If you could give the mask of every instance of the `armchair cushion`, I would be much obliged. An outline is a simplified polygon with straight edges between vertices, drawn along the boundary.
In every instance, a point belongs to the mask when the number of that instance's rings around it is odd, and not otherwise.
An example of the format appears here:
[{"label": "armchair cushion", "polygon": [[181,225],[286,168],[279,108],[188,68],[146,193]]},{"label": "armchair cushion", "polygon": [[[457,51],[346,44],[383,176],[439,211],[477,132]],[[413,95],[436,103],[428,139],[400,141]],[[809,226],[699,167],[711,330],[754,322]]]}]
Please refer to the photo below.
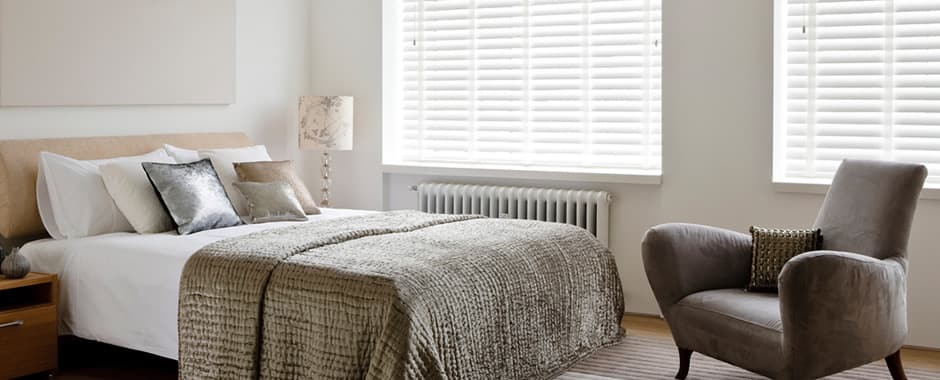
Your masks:
[{"label": "armchair cushion", "polygon": [[701,311],[720,315],[726,318],[751,325],[755,327],[772,330],[778,333],[782,332],[783,328],[779,304],[779,298],[773,294],[744,292],[740,289],[720,289],[696,293],[682,299],[678,304],[686,308],[697,309]]},{"label": "armchair cushion", "polygon": [[778,285],[778,277],[785,263],[793,257],[805,252],[817,250],[820,246],[822,237],[820,229],[809,229],[799,230],[789,229],[767,228],[752,226],[750,230],[752,237],[752,253],[750,282],[747,287],[747,291],[763,291],[776,292]]},{"label": "armchair cushion", "polygon": [[764,374],[777,374],[784,370],[783,351],[783,327],[777,295],[772,293],[761,293],[747,292],[743,288],[708,290],[692,294],[679,301],[673,308],[673,320],[678,322],[670,324],[678,346],[738,364],[747,369]]}]

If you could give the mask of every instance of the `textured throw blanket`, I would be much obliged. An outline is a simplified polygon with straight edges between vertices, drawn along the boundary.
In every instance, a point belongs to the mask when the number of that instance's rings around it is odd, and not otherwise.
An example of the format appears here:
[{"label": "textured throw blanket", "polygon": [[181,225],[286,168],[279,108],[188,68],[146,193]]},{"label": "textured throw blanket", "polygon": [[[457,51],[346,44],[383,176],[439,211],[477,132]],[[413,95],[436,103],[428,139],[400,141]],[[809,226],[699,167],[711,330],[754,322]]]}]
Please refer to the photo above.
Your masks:
[{"label": "textured throw blanket", "polygon": [[194,255],[186,265],[181,282],[179,319],[180,379],[548,379],[602,346],[618,341],[622,333],[619,324],[623,310],[622,289],[611,253],[584,230],[570,225],[532,221],[487,219],[470,216],[436,215],[405,211],[330,220],[256,233],[211,244]]}]

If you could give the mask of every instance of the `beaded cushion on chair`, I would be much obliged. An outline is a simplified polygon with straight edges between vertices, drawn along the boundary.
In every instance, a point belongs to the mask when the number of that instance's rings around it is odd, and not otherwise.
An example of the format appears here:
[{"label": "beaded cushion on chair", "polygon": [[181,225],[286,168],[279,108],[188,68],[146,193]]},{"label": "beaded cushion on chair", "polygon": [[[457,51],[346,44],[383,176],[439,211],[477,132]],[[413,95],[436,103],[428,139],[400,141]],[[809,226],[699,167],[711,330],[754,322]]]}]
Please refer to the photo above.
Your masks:
[{"label": "beaded cushion on chair", "polygon": [[793,257],[802,253],[819,249],[822,241],[821,229],[787,229],[767,228],[752,226],[750,230],[752,237],[752,259],[750,280],[746,288],[747,291],[759,291],[776,292],[778,277],[785,263]]}]

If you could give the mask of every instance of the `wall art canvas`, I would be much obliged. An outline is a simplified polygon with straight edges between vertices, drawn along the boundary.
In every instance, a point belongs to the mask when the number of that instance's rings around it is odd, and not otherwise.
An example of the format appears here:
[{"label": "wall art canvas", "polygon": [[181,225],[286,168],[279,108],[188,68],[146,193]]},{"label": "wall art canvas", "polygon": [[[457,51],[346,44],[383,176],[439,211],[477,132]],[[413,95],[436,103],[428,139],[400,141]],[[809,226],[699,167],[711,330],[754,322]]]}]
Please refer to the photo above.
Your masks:
[{"label": "wall art canvas", "polygon": [[117,105],[230,104],[235,102],[236,0],[0,0],[0,106],[82,106]]}]

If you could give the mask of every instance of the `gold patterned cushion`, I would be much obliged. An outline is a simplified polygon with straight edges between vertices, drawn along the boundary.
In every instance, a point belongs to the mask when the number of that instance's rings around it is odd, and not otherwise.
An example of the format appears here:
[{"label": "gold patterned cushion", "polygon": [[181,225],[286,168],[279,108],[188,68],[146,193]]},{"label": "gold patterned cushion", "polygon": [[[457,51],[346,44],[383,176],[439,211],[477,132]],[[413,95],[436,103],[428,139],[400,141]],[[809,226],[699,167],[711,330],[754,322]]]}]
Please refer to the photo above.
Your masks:
[{"label": "gold patterned cushion", "polygon": [[307,217],[290,184],[286,182],[237,182],[232,184],[240,192],[247,202],[248,210],[247,220],[251,223],[259,223],[289,221],[307,221]]},{"label": "gold patterned cushion", "polygon": [[234,163],[234,167],[240,182],[287,182],[292,188],[304,211],[308,215],[315,215],[321,213],[309,191],[295,171],[292,161],[264,161],[260,162],[242,162]]},{"label": "gold patterned cushion", "polygon": [[763,291],[776,292],[778,277],[785,263],[793,257],[803,253],[820,249],[822,240],[821,229],[787,229],[765,228],[753,226],[749,229],[752,235],[752,260],[750,280],[746,289],[750,291]]}]

